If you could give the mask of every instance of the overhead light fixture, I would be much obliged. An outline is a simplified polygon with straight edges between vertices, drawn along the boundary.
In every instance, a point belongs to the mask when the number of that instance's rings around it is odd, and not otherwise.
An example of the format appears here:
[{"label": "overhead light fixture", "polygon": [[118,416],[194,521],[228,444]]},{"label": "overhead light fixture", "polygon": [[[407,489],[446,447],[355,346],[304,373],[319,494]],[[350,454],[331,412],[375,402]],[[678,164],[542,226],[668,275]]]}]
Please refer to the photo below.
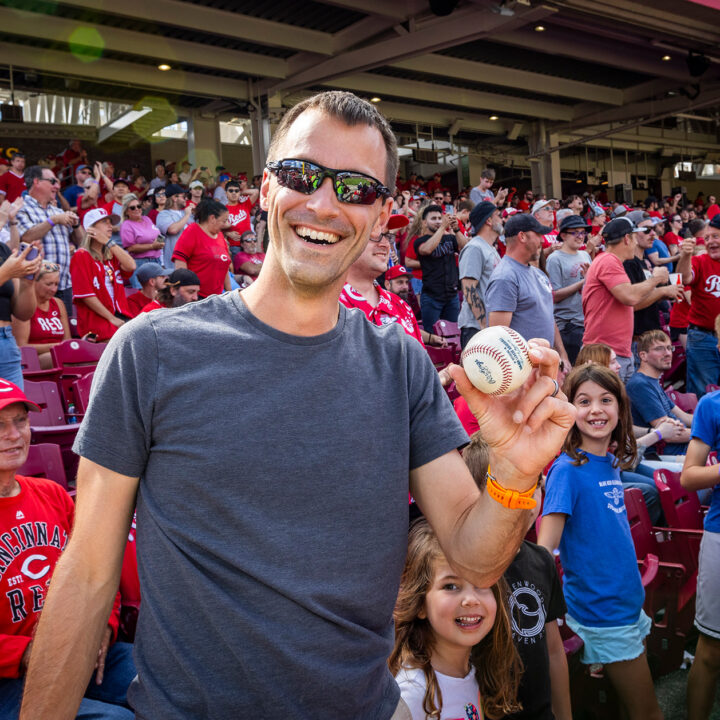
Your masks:
[{"label": "overhead light fixture", "polygon": [[496,115],[491,115],[489,118],[489,120],[494,121],[496,121],[500,118]]},{"label": "overhead light fixture", "polygon": [[671,56],[666,54],[667,55],[662,56],[661,60],[664,61],[669,61],[671,60]]},{"label": "overhead light fixture", "polygon": [[163,71],[167,71],[171,70],[171,66],[168,64],[165,63],[158,65],[158,70]]},{"label": "overhead light fixture", "polygon": [[381,102],[381,98],[377,96],[375,96],[370,99],[370,102],[374,103],[378,103]]},{"label": "overhead light fixture", "polygon": [[535,26],[534,30],[538,32],[542,32],[545,31],[546,28],[542,25],[539,25]]}]

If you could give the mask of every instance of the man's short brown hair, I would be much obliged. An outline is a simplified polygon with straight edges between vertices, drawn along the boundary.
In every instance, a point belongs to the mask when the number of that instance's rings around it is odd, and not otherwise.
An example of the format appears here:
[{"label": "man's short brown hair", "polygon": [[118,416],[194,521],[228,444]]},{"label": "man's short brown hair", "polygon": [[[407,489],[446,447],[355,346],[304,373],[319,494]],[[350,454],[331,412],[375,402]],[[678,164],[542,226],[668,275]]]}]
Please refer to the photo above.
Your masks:
[{"label": "man's short brown hair", "polygon": [[476,204],[469,200],[458,201],[457,209],[459,213],[460,212],[467,210],[468,212],[472,210],[475,205]]},{"label": "man's short brown hair", "polygon": [[485,168],[481,173],[481,178],[483,179],[494,180],[496,176],[496,171],[492,168]]},{"label": "man's short brown hair", "polygon": [[278,149],[293,123],[306,110],[316,109],[343,122],[350,127],[365,125],[376,128],[382,136],[386,150],[385,185],[394,193],[398,167],[397,141],[388,121],[380,114],[374,105],[349,92],[341,91],[326,91],[307,98],[290,109],[286,112],[274,133],[268,149],[267,160],[279,160],[276,156]]},{"label": "man's short brown hair", "polygon": [[638,352],[648,352],[654,344],[670,342],[670,339],[664,331],[655,329],[653,330],[647,331],[640,336],[638,340]]}]

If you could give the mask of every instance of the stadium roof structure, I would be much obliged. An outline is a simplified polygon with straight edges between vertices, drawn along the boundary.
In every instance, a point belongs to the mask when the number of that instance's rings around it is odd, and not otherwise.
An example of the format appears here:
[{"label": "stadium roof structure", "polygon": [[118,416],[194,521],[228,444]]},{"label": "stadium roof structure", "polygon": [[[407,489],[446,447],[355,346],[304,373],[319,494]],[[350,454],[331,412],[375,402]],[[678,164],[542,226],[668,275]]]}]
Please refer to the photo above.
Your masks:
[{"label": "stadium roof structure", "polygon": [[14,88],[138,103],[149,97],[163,98],[181,113],[195,113],[222,118],[248,113],[270,118],[308,94],[321,89],[346,89],[379,101],[382,111],[400,131],[429,125],[439,137],[453,137],[464,142],[524,143],[528,158],[587,144],[656,152],[683,147],[702,152],[717,149],[720,114],[720,5],[712,0],[384,0],[192,0],[5,0],[0,10],[0,84],[14,83]]}]

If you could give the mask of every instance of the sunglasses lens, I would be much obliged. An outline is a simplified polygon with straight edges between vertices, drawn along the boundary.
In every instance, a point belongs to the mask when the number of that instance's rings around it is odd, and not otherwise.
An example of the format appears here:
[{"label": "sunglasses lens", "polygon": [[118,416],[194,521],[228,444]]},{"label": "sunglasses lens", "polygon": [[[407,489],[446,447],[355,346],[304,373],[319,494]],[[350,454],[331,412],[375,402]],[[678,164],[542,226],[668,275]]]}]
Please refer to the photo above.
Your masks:
[{"label": "sunglasses lens", "polygon": [[335,187],[338,198],[343,202],[354,204],[373,204],[378,197],[376,183],[367,177],[356,175],[349,173],[338,173]]}]

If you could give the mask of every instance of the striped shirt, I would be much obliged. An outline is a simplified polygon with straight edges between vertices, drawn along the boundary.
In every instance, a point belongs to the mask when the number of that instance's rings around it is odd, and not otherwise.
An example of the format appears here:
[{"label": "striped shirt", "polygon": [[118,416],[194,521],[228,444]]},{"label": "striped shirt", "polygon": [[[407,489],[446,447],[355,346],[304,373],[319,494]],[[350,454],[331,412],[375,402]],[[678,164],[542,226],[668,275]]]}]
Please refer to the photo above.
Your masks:
[{"label": "striped shirt", "polygon": [[[60,271],[59,289],[63,290],[71,287],[70,269],[70,262],[71,256],[69,238],[73,228],[64,225],[56,224],[42,239],[45,260],[59,265]],[[17,214],[18,227],[21,237],[33,227],[46,221],[52,216],[62,214],[63,210],[50,203],[44,209],[32,195],[27,194],[23,206]]]}]

